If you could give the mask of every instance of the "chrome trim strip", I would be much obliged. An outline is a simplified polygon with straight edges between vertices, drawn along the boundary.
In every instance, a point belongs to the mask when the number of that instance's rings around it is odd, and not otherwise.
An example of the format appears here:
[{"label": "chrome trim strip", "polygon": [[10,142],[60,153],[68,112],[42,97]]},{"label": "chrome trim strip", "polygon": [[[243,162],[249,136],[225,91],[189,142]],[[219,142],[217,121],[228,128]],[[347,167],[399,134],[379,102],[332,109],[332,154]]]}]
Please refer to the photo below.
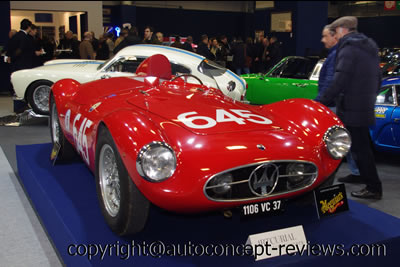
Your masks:
[{"label": "chrome trim strip", "polygon": [[[277,196],[291,193],[299,191],[308,188],[313,185],[317,178],[319,174],[317,165],[312,162],[308,161],[300,160],[272,160],[270,161],[265,161],[244,165],[232,168],[213,175],[209,178],[208,178],[203,187],[203,193],[208,200],[216,202],[239,202],[252,200],[265,199]],[[231,199],[226,200],[216,199],[211,198],[207,195],[206,190],[212,188],[206,186],[214,177],[229,172],[236,170],[253,166],[262,165],[266,163],[287,163],[305,163],[313,165],[316,169],[315,175],[308,185],[302,187],[297,189],[268,195],[269,196],[256,196],[251,198]],[[243,183],[243,180],[239,182]]]}]

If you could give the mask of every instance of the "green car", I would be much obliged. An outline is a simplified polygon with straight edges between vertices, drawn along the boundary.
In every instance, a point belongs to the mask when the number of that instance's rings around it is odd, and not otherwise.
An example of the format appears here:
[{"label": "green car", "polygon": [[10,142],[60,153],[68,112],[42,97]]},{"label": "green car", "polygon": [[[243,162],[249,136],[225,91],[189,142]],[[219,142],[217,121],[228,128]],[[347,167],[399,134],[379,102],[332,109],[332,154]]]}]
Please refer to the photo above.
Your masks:
[{"label": "green car", "polygon": [[265,74],[249,74],[241,75],[241,77],[245,79],[248,85],[248,88],[246,92],[246,100],[251,104],[267,104],[287,99],[296,98],[303,98],[314,99],[318,93],[318,83],[319,73],[324,60],[321,60],[317,57],[306,57],[290,56],[283,59]]}]

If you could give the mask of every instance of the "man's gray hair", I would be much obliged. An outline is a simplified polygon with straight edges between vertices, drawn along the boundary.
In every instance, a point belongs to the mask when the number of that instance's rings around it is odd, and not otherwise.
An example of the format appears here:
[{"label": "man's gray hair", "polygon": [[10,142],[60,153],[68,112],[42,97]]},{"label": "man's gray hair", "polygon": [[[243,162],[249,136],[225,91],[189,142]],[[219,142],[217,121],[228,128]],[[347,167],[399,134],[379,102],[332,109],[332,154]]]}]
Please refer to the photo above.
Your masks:
[{"label": "man's gray hair", "polygon": [[336,33],[336,29],[334,28],[332,28],[331,24],[329,24],[325,26],[323,30],[328,30],[331,36],[334,36]]}]

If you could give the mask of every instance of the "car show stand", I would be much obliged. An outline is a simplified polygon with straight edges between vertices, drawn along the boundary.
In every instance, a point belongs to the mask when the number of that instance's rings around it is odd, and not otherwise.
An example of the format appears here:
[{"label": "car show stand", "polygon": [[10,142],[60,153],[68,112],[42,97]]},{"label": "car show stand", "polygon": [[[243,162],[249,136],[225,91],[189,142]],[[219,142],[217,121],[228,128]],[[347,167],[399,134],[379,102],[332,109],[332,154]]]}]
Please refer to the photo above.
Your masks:
[{"label": "car show stand", "polygon": [[[278,216],[253,218],[244,220],[240,218],[239,212],[234,211],[232,217],[227,219],[219,212],[191,215],[186,215],[171,213],[153,206],[150,210],[148,223],[143,231],[133,236],[122,238],[114,234],[107,226],[99,208],[94,176],[82,162],[76,162],[52,165],[50,160],[51,144],[16,146],[19,178],[57,252],[66,266],[275,266],[357,266],[397,266],[398,256],[400,249],[400,219],[353,201],[349,200],[349,211],[319,220],[314,204],[300,204],[293,201],[287,203],[285,212]],[[313,256],[287,255],[256,261],[250,256],[162,256],[156,255],[159,249],[153,247],[153,256],[138,255],[137,246],[135,255],[127,254],[127,244],[170,244],[182,246],[189,243],[215,246],[228,244],[239,245],[245,244],[249,235],[290,227],[299,225],[303,226],[307,241],[311,244],[343,244],[346,251],[354,244],[384,244],[386,248],[386,256]],[[100,256],[99,248],[103,249],[104,255]]]}]

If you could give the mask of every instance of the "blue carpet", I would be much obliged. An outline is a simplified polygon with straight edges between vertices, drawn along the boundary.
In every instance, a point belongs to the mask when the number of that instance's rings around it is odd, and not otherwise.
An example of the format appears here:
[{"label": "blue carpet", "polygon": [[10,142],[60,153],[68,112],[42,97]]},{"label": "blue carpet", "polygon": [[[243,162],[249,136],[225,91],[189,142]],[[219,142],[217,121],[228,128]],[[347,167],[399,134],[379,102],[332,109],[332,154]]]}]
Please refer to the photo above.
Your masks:
[{"label": "blue carpet", "polygon": [[[292,202],[287,205],[286,212],[279,216],[241,221],[238,215],[226,220],[220,213],[210,213],[198,215],[182,215],[170,213],[155,207],[151,207],[148,223],[144,231],[130,238],[121,238],[112,233],[105,223],[98,204],[95,186],[94,176],[83,163],[77,162],[52,166],[49,157],[51,149],[51,144],[17,146],[18,172],[25,189],[64,262],[68,266],[323,266],[352,266],[356,265],[371,266],[398,266],[397,261],[400,248],[400,219],[394,217],[353,201],[349,201],[350,211],[331,217],[318,220],[314,205],[299,205]],[[249,256],[236,256],[232,257],[220,256],[199,256],[195,257],[183,256],[163,256],[159,258],[144,256],[132,255],[124,261],[127,255],[124,249],[117,255],[117,247],[112,251],[112,255],[107,254],[102,260],[98,254],[89,260],[87,256],[72,256],[67,253],[70,244],[113,244],[120,247],[125,244],[160,241],[166,244],[187,244],[190,240],[191,244],[244,244],[249,235],[297,225],[303,225],[307,240],[312,244],[343,244],[347,250],[351,244],[369,244],[378,243],[386,245],[386,257],[324,256],[282,256],[256,262]],[[72,253],[76,253],[76,246],[70,248]],[[84,247],[80,247],[79,253],[84,253]],[[93,246],[92,253],[96,252]]]}]

